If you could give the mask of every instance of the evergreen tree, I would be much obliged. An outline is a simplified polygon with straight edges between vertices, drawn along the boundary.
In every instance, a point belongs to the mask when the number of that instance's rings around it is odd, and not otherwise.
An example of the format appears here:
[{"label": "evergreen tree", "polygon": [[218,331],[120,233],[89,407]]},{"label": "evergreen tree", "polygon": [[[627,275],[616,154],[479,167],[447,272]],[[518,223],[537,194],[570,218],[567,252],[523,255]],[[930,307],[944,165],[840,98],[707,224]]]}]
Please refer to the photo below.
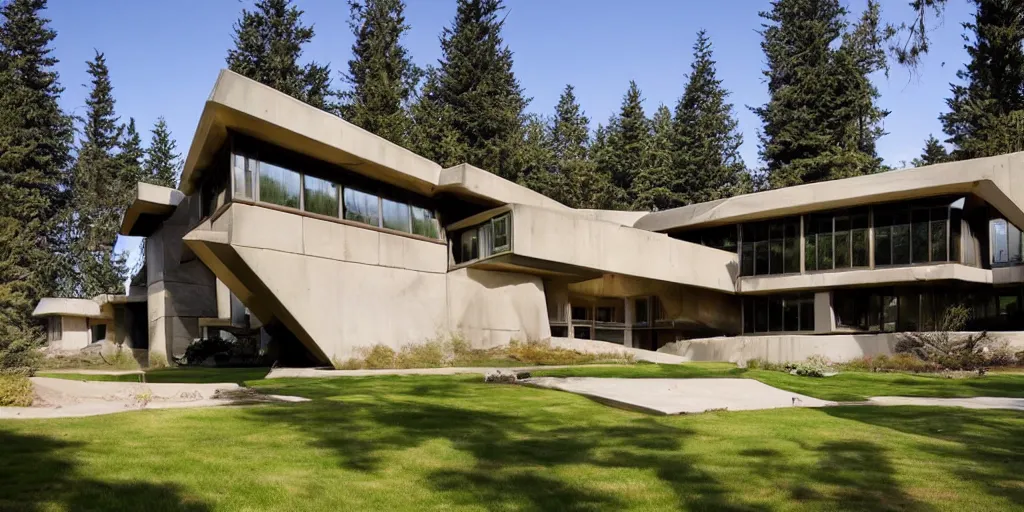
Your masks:
[{"label": "evergreen tree", "polygon": [[312,62],[302,66],[298,62],[302,54],[302,47],[314,38],[314,27],[301,24],[303,11],[291,4],[291,0],[258,0],[253,11],[243,9],[241,18],[235,23],[233,38],[235,48],[229,50],[226,61],[230,70],[269,86],[318,108],[331,111],[337,109],[332,100],[335,93],[331,90],[330,67]]},{"label": "evergreen tree", "polygon": [[642,105],[643,99],[637,84],[632,80],[622,102],[619,113],[609,120],[606,143],[593,155],[598,167],[609,175],[613,189],[613,193],[617,198],[614,202],[617,209],[626,209],[635,202],[637,191],[634,187],[634,181],[641,171],[646,161],[650,142],[650,123],[644,113]]},{"label": "evergreen tree", "polygon": [[879,123],[888,113],[877,108],[875,101],[878,95],[867,76],[885,63],[878,59],[881,41],[877,4],[872,1],[859,23],[850,31],[845,19],[846,12],[836,0],[773,0],[771,11],[760,13],[765,20],[762,47],[766,54],[768,67],[764,72],[767,79],[770,98],[767,104],[754,110],[764,123],[761,139],[761,157],[766,162],[767,181],[774,188],[876,172],[880,169],[880,160],[874,152],[875,142],[882,134]]},{"label": "evergreen tree", "polygon": [[60,222],[66,211],[69,161],[73,132],[70,118],[59,107],[58,100],[62,90],[50,44],[57,36],[41,13],[46,6],[45,0],[13,0],[0,6],[0,340],[0,367],[31,365],[31,350],[41,338],[42,330],[30,314],[40,298],[56,293],[63,256],[68,252]]},{"label": "evergreen tree", "polygon": [[114,251],[120,221],[127,204],[125,193],[128,187],[124,180],[127,175],[125,158],[117,153],[125,128],[118,125],[118,118],[115,114],[112,90],[104,55],[97,51],[94,60],[88,62],[88,73],[92,77],[90,93],[87,99],[82,141],[74,171],[74,209],[77,215],[74,252],[76,256],[76,268],[80,276],[80,281],[75,291],[77,295],[89,297],[104,293],[121,293],[127,272],[124,256]]},{"label": "evergreen tree", "polygon": [[142,181],[170,188],[177,188],[178,174],[181,166],[180,155],[176,151],[176,143],[172,138],[164,117],[159,117],[151,132],[151,138],[149,146],[146,152],[142,175]]},{"label": "evergreen tree", "polygon": [[646,159],[633,184],[636,197],[631,207],[635,210],[661,210],[684,204],[673,190],[675,177],[673,147],[675,133],[671,111],[664,105],[660,105],[651,120],[652,134],[649,148],[645,155]]},{"label": "evergreen tree", "polygon": [[953,147],[951,159],[958,160],[988,156],[1007,152],[1024,150],[1024,132],[1019,121],[1024,112],[1024,3],[1008,0],[973,0],[977,7],[973,22],[963,24],[974,38],[965,37],[969,61],[956,75],[963,83],[952,86],[952,97],[946,101],[950,111],[939,117]]},{"label": "evergreen tree", "polygon": [[589,120],[578,103],[572,85],[566,85],[556,107],[554,116],[550,130],[553,149],[555,158],[559,160],[586,159],[589,140]]},{"label": "evergreen tree", "polygon": [[456,15],[452,27],[444,29],[441,36],[442,57],[438,68],[429,72],[420,100],[413,109],[414,125],[413,146],[418,152],[446,166],[467,162],[516,182],[522,173],[515,167],[522,144],[523,111],[529,101],[523,97],[522,89],[512,70],[512,53],[502,40],[501,31],[504,21],[499,15],[504,8],[500,0],[458,0]]},{"label": "evergreen tree", "polygon": [[134,118],[130,118],[129,123],[121,128],[123,136],[119,144],[120,150],[118,157],[120,165],[120,173],[119,182],[123,201],[126,205],[130,203],[137,187],[137,183],[143,179],[143,159],[146,153],[142,147],[141,137],[137,130]]},{"label": "evergreen tree", "polygon": [[913,159],[910,164],[914,167],[921,167],[945,162],[949,160],[949,155],[946,149],[938,139],[934,135],[930,135],[927,141],[920,157]]},{"label": "evergreen tree", "polygon": [[548,124],[542,116],[533,114],[527,115],[523,131],[522,147],[517,153],[518,160],[515,164],[520,172],[519,183],[557,201],[562,201],[561,193],[562,185],[555,168],[556,163],[549,131]]},{"label": "evergreen tree", "polygon": [[727,102],[728,93],[717,76],[716,63],[713,59],[712,44],[703,29],[698,34],[687,84],[683,94],[676,106],[673,122],[674,136],[672,145],[673,165],[676,175],[671,183],[671,189],[679,203],[667,207],[715,200],[745,192],[745,167],[739,152],[743,137],[738,130],[738,123],[733,114],[732,105]]},{"label": "evergreen tree", "polygon": [[403,145],[407,144],[411,122],[407,107],[422,73],[412,61],[407,51],[400,43],[400,39],[409,28],[405,23],[403,0],[365,0],[363,4],[349,0],[351,17],[350,24],[357,41],[352,45],[353,57],[348,64],[349,71],[345,78],[351,89],[342,95],[346,102],[342,110],[343,117],[353,123],[393,142]]}]

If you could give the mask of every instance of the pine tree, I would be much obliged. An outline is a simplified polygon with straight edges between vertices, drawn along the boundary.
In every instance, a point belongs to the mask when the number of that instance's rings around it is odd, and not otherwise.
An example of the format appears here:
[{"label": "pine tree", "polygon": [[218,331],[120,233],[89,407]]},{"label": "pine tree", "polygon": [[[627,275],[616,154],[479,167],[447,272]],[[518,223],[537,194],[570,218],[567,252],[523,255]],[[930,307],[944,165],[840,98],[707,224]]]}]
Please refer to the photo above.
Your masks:
[{"label": "pine tree", "polygon": [[121,293],[127,271],[124,256],[114,251],[120,220],[127,205],[125,191],[129,189],[124,179],[127,175],[125,159],[117,153],[125,128],[119,125],[114,106],[113,91],[104,55],[97,51],[94,60],[88,62],[88,73],[92,77],[90,93],[86,101],[86,114],[82,141],[74,171],[74,209],[77,216],[75,240],[76,267],[81,280],[76,290],[77,295],[89,297],[104,293]]},{"label": "pine tree", "polygon": [[949,155],[946,149],[938,139],[934,135],[930,135],[927,141],[920,157],[913,159],[911,163],[912,167],[919,167],[941,163],[945,162],[949,160]]},{"label": "pine tree", "polygon": [[550,130],[553,149],[556,159],[560,160],[583,159],[587,158],[587,149],[589,142],[589,120],[578,103],[572,85],[566,85],[555,109],[555,113]]},{"label": "pine tree", "polygon": [[291,4],[291,0],[257,0],[252,11],[243,9],[241,18],[235,23],[233,38],[235,48],[228,50],[226,62],[230,70],[269,86],[318,108],[330,111],[336,110],[336,106],[332,100],[335,93],[331,90],[330,67],[312,62],[303,66],[299,64],[303,46],[311,41],[314,36],[313,27],[301,24],[303,11]]},{"label": "pine tree", "polygon": [[956,74],[963,83],[952,86],[952,97],[946,101],[950,111],[940,117],[952,148],[951,159],[958,160],[988,156],[1007,152],[1024,150],[1024,132],[1019,121],[1024,112],[1024,3],[1006,0],[973,0],[977,7],[973,22],[963,25],[974,37],[965,36],[969,62]]},{"label": "pine tree", "polygon": [[[584,200],[579,194],[572,173],[582,169],[579,163],[586,160],[589,141],[589,122],[576,99],[573,86],[567,84],[555,108],[555,113],[548,126],[542,127],[543,141],[548,150],[527,149],[527,153],[544,156],[549,160],[544,172],[532,171],[523,181],[524,185],[568,206],[575,206]],[[528,134],[537,131],[536,123],[528,123],[526,130],[528,135],[525,141],[530,149],[530,143],[539,138]]]},{"label": "pine tree", "polygon": [[180,156],[176,151],[176,143],[172,138],[164,117],[159,117],[151,132],[151,140],[146,152],[142,175],[142,181],[170,188],[176,188],[181,163]]},{"label": "pine tree", "polygon": [[703,29],[698,34],[693,50],[693,60],[684,93],[674,109],[672,150],[675,175],[669,185],[679,203],[670,206],[712,201],[744,192],[746,169],[738,150],[743,142],[731,105],[727,101],[728,94],[717,75],[711,42]]},{"label": "pine tree", "polygon": [[677,173],[674,169],[673,143],[675,138],[675,133],[671,111],[664,105],[660,105],[651,120],[652,132],[649,149],[646,153],[646,159],[633,184],[636,197],[631,208],[635,210],[661,210],[685,204],[673,190],[674,179]]},{"label": "pine tree", "polygon": [[754,110],[764,122],[760,153],[767,166],[767,180],[773,188],[877,172],[880,168],[880,160],[874,152],[875,141],[883,134],[878,124],[888,114],[874,106],[877,95],[867,76],[881,65],[877,58],[881,41],[877,4],[872,2],[859,23],[850,32],[844,18],[847,13],[836,0],[773,0],[771,11],[760,13],[765,20],[762,47],[766,54],[768,67],[765,71],[770,98],[767,104]]},{"label": "pine tree", "polygon": [[46,7],[46,0],[13,0],[0,5],[0,199],[0,274],[0,367],[31,365],[31,350],[41,338],[42,330],[30,314],[40,298],[55,294],[64,255],[68,253],[60,223],[67,209],[68,168],[73,134],[71,120],[59,107],[58,100],[63,89],[60,85],[51,45],[56,36],[41,13]]},{"label": "pine tree", "polygon": [[351,17],[350,25],[357,41],[352,45],[353,57],[348,63],[348,73],[344,76],[351,89],[342,94],[346,104],[342,107],[342,115],[347,120],[393,142],[403,145],[407,144],[411,122],[408,107],[422,73],[412,61],[407,51],[400,43],[400,39],[409,28],[405,23],[403,0],[366,0],[362,3],[349,0]]},{"label": "pine tree", "polygon": [[522,144],[523,112],[528,102],[512,70],[512,53],[502,40],[501,31],[505,19],[498,16],[504,8],[500,0],[458,0],[455,20],[452,26],[443,30],[441,37],[442,57],[437,68],[429,72],[419,101],[413,108],[414,127],[413,146],[419,153],[446,166],[467,162],[516,182],[522,173],[515,166]]},{"label": "pine tree", "polygon": [[631,81],[622,103],[619,113],[611,118],[608,125],[606,145],[594,155],[598,168],[609,175],[616,197],[616,209],[625,209],[634,203],[638,192],[634,187],[634,181],[641,171],[645,163],[650,142],[650,121],[646,118],[642,105],[643,100],[642,95],[635,81]]},{"label": "pine tree", "polygon": [[137,187],[137,183],[143,179],[143,159],[146,153],[142,147],[141,137],[137,130],[134,118],[130,118],[129,123],[121,128],[123,136],[119,144],[120,151],[118,157],[120,168],[119,183],[121,187],[122,200],[126,205],[130,203]]}]

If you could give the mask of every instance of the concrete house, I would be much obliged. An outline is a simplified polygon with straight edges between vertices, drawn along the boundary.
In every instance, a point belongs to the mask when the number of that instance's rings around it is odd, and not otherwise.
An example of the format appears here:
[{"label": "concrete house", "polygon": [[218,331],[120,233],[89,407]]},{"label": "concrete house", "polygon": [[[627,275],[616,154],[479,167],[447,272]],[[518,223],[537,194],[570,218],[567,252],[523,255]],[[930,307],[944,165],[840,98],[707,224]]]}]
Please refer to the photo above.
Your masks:
[{"label": "concrete house", "polygon": [[[115,324],[103,336],[154,352],[177,357],[194,339],[217,332],[257,334],[287,364],[324,364],[352,356],[359,348],[379,344],[396,347],[458,333],[480,348],[520,339],[590,340],[679,354],[696,360],[801,359],[817,353],[838,359],[891,351],[896,332],[932,330],[947,304],[966,303],[975,311],[970,329],[1001,331],[1015,342],[1014,331],[1024,331],[1022,241],[1020,226],[1024,226],[1024,153],[898,171],[756,193],[659,212],[576,210],[469,164],[447,168],[252,80],[223,70],[206,104],[185,162],[178,191],[142,183],[122,222],[121,234],[146,237],[144,273],[127,296],[78,303],[43,300],[36,314],[64,319],[51,323],[51,339],[65,347],[81,345],[85,339],[66,339],[73,317]],[[97,309],[120,303],[136,314],[100,314]]]}]

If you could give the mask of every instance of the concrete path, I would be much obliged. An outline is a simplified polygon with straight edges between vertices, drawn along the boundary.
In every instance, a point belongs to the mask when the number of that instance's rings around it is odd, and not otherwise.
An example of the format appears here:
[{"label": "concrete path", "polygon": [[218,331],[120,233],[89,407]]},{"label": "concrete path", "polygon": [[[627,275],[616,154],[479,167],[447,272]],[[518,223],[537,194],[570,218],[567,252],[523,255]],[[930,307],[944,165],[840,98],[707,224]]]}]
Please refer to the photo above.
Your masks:
[{"label": "concrete path", "polygon": [[869,398],[867,404],[885,406],[904,406],[908,405],[921,406],[960,407],[974,409],[1006,409],[1024,411],[1024,398],[984,397],[962,398],[942,398],[883,396]]},{"label": "concrete path", "polygon": [[114,376],[140,374],[145,374],[144,370],[139,369],[133,370],[118,370],[96,369],[40,369],[37,373],[89,375],[109,375]]},{"label": "concrete path", "polygon": [[668,415],[695,413],[717,410],[754,410],[793,407],[821,407],[837,404],[782,390],[751,379],[641,379],[619,378],[589,378],[579,377],[565,378],[539,377],[522,380],[525,385],[577,393],[607,404],[633,410]]},{"label": "concrete path", "polygon": [[[281,378],[320,378],[343,377],[378,376],[387,375],[444,375],[477,374],[482,375],[497,370],[524,371],[535,371],[566,368],[577,368],[582,365],[560,365],[538,366],[507,367],[455,367],[433,368],[401,369],[344,370],[321,369],[311,368],[275,368],[265,377],[266,379]],[[588,367],[609,366],[621,366],[612,364],[584,365]]]},{"label": "concrete path", "polygon": [[274,395],[263,395],[234,383],[202,384],[178,384],[170,383],[148,384],[119,382],[81,381],[54,378],[34,377],[32,381],[35,394],[35,404],[31,407],[0,407],[0,419],[37,419],[93,416],[144,409],[190,408],[274,402],[291,402],[310,401],[306,398]]}]

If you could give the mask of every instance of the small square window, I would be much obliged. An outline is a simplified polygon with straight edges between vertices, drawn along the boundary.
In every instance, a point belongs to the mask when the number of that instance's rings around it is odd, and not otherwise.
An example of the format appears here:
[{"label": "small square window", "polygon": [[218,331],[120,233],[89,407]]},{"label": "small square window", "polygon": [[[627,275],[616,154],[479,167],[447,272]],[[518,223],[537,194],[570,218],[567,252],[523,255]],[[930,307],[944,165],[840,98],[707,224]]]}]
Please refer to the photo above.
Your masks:
[{"label": "small square window", "polygon": [[509,226],[510,216],[507,214],[491,220],[492,230],[493,252],[496,253],[510,250],[510,243]]}]

